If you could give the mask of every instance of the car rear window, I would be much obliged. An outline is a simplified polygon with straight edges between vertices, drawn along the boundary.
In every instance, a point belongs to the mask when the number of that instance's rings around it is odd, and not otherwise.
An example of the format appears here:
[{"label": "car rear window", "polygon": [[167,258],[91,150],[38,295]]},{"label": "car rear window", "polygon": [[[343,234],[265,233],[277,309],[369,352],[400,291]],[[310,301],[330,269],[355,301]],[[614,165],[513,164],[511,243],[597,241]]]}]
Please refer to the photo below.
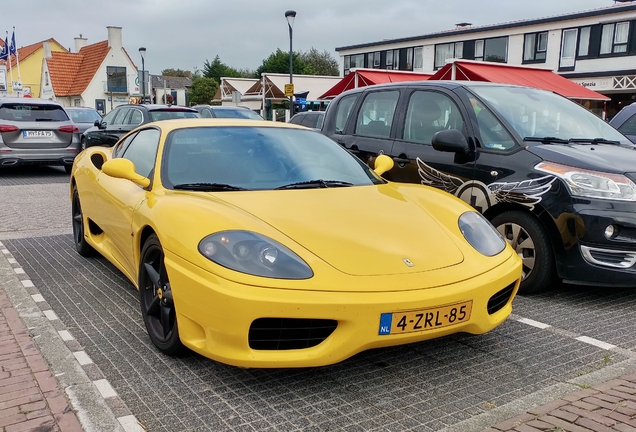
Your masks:
[{"label": "car rear window", "polygon": [[68,121],[69,118],[64,110],[61,106],[53,105],[45,105],[21,103],[8,103],[0,106],[0,120],[13,121]]},{"label": "car rear window", "polygon": [[214,109],[214,113],[217,118],[236,118],[257,119],[262,119],[261,116],[248,109],[238,108],[236,109]]},{"label": "car rear window", "polygon": [[66,113],[68,113],[72,120],[77,123],[94,123],[95,120],[101,120],[102,117],[100,115],[97,111],[89,110],[70,110]]},{"label": "car rear window", "polygon": [[159,110],[151,111],[150,113],[152,121],[167,120],[172,119],[195,118],[200,117],[199,113],[195,111],[169,109],[171,110]]},{"label": "car rear window", "polygon": [[626,135],[636,135],[636,114],[634,114],[619,127],[618,130],[622,133]]}]

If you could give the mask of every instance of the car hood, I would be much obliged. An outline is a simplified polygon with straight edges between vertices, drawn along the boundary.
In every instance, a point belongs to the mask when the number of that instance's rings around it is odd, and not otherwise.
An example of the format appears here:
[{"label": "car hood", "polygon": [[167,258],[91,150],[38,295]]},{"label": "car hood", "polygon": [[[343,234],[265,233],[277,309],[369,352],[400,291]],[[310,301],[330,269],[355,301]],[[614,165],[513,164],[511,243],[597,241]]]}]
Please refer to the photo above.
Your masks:
[{"label": "car hood", "polygon": [[[339,271],[352,275],[382,275],[424,272],[456,265],[463,261],[464,255],[455,242],[452,234],[430,214],[418,204],[389,186],[359,186],[361,187],[297,190],[265,191],[259,192],[258,199],[251,193],[214,194],[215,199],[220,199],[249,213],[273,227]],[[451,225],[457,221],[446,221]]]},{"label": "car hood", "polygon": [[527,150],[546,161],[558,163],[579,168],[612,173],[618,173],[622,174],[630,172],[636,172],[636,147],[625,145],[597,144],[556,144],[552,145],[542,145],[530,146]]}]

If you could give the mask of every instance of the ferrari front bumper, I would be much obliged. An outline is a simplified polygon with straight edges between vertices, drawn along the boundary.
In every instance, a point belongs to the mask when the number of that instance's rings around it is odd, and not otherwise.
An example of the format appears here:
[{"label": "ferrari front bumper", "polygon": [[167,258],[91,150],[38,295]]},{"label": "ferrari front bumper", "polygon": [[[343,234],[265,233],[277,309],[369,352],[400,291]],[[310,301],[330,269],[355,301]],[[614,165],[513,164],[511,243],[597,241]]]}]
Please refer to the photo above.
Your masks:
[{"label": "ferrari front bumper", "polygon": [[[459,332],[482,334],[491,330],[503,322],[512,311],[512,300],[517,291],[520,279],[520,260],[514,254],[502,264],[480,276],[453,284],[434,288],[377,292],[347,292],[344,276],[341,290],[319,291],[268,288],[238,283],[221,278],[165,250],[165,263],[173,292],[180,338],[187,347],[202,355],[220,362],[243,367],[273,368],[322,366],[337,363],[367,349],[397,345],[432,339]],[[264,318],[330,320],[336,323],[335,328],[322,342],[305,349],[252,349],[249,340],[250,328],[255,321]],[[448,317],[443,326],[425,325],[426,319],[430,324],[439,319],[432,317],[435,312],[454,316],[451,324]],[[506,293],[500,305],[493,309],[493,297],[502,292]],[[458,324],[456,317],[467,312],[470,317]],[[394,319],[392,328],[387,331],[387,316]],[[415,328],[419,317],[422,322]],[[403,316],[405,321],[397,322]]]}]

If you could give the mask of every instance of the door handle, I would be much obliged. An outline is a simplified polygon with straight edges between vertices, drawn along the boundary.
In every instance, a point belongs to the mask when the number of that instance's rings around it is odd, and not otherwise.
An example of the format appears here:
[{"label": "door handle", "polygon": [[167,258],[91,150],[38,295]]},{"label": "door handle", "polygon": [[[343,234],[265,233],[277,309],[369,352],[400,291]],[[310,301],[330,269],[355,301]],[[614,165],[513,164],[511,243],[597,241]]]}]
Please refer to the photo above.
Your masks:
[{"label": "door handle", "polygon": [[401,157],[393,157],[394,162],[398,163],[399,164],[408,164],[410,161],[410,159]]}]

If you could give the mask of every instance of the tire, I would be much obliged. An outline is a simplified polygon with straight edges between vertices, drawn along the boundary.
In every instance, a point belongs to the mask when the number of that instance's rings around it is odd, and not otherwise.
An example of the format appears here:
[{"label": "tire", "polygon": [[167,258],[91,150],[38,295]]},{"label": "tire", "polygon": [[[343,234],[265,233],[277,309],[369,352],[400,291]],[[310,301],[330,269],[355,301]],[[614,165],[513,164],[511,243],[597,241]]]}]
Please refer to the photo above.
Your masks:
[{"label": "tire", "polygon": [[94,253],[94,249],[87,242],[84,233],[85,225],[80,203],[78,191],[74,188],[72,203],[72,225],[74,242],[76,250],[81,256],[86,257],[90,256]]},{"label": "tire", "polygon": [[81,151],[85,150],[87,147],[86,138],[82,137],[81,139],[81,143],[80,150]]},{"label": "tire", "polygon": [[523,262],[522,279],[519,290],[519,294],[526,295],[544,291],[551,285],[555,278],[555,258],[548,235],[539,221],[532,215],[522,211],[507,211],[493,218],[492,223],[513,248],[521,258]]},{"label": "tire", "polygon": [[149,337],[158,350],[167,355],[173,356],[183,352],[184,347],[180,340],[175,309],[167,273],[164,264],[164,254],[157,236],[153,234],[146,241],[142,249],[139,267],[139,285],[140,305],[143,318]]},{"label": "tire", "polygon": [[72,168],[73,166],[69,164],[65,164],[67,165],[64,165],[65,172],[68,174],[71,174]]}]

